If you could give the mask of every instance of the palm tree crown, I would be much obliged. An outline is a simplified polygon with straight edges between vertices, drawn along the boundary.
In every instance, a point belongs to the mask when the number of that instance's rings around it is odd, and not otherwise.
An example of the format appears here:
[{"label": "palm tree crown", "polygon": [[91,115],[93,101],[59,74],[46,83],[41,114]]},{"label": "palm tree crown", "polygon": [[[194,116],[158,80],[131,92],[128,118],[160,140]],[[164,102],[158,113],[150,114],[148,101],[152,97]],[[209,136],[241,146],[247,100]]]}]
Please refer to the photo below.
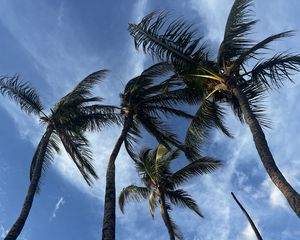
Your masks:
[{"label": "palm tree crown", "polygon": [[207,157],[196,160],[179,170],[173,173],[171,170],[171,163],[179,156],[179,150],[170,151],[161,144],[155,150],[151,151],[151,149],[143,149],[134,160],[135,166],[144,187],[140,187],[133,185],[128,186],[121,191],[119,198],[119,205],[122,212],[124,213],[124,206],[126,202],[130,200],[138,201],[149,198],[150,212],[153,218],[154,216],[155,207],[160,206],[160,212],[167,228],[171,239],[183,239],[183,237],[178,228],[178,227],[171,218],[169,213],[172,209],[171,204],[178,206],[189,208],[202,218],[203,216],[197,204],[187,192],[177,187],[186,182],[195,176],[211,172],[220,166],[220,161]]},{"label": "palm tree crown", "polygon": [[63,146],[75,164],[88,185],[92,185],[92,180],[98,178],[96,173],[92,164],[92,156],[89,147],[89,143],[84,134],[84,130],[91,130],[100,129],[104,126],[120,122],[120,118],[115,112],[115,107],[100,105],[101,98],[97,97],[92,97],[92,88],[103,79],[107,71],[103,69],[88,76],[84,79],[68,94],[62,98],[54,107],[49,115],[46,115],[38,95],[35,90],[26,83],[20,81],[18,76],[10,78],[8,77],[1,78],[0,83],[0,91],[3,95],[7,95],[18,103],[22,110],[28,113],[32,113],[40,117],[41,123],[46,125],[46,131],[39,143],[36,150],[31,163],[30,174],[30,184],[24,204],[20,215],[16,222],[7,235],[5,239],[16,239],[23,227],[28,216],[33,200],[35,193],[38,189],[39,181],[44,168],[53,157],[53,153],[59,150],[58,140],[60,140]]}]

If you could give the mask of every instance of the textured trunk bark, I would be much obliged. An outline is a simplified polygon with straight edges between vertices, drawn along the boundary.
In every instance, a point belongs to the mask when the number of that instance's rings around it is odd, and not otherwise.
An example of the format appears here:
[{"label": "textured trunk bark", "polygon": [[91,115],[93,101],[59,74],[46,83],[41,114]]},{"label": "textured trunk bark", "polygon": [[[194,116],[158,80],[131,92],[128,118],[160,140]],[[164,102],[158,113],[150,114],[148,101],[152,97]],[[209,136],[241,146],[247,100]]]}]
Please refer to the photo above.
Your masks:
[{"label": "textured trunk bark", "polygon": [[259,123],[256,118],[252,112],[247,98],[246,98],[238,87],[234,87],[232,90],[234,95],[238,100],[245,119],[251,130],[255,145],[262,162],[268,174],[273,182],[277,187],[283,194],[287,200],[289,204],[293,210],[297,215],[300,219],[300,196],[287,181],[281,172],[278,168],[274,160],[271,152],[268,145],[263,131]]},{"label": "textured trunk bark", "polygon": [[232,191],[231,193],[234,199],[239,206],[249,222],[258,240],[263,240],[263,239],[260,234],[253,221],[250,216],[242,205],[238,200]]},{"label": "textured trunk bark", "polygon": [[38,146],[36,157],[37,157],[36,162],[33,173],[33,176],[30,182],[30,183],[24,203],[20,214],[18,218],[14,224],[9,231],[7,235],[4,239],[5,240],[13,240],[17,239],[23,228],[30,212],[39,181],[41,175],[44,157],[45,153],[49,140],[50,137],[53,131],[53,127],[49,126],[48,127],[40,142]]},{"label": "textured trunk bark", "polygon": [[170,240],[175,240],[175,235],[174,230],[172,226],[171,221],[167,208],[165,201],[165,197],[164,194],[161,193],[160,202],[161,200],[161,211],[162,217],[166,226],[167,227],[170,238]]},{"label": "textured trunk bark", "polygon": [[128,132],[131,126],[133,120],[133,116],[128,116],[125,121],[122,132],[116,143],[114,148],[109,159],[106,175],[106,182],[105,197],[104,212],[102,232],[102,240],[115,240],[115,212],[116,204],[115,181],[115,161],[117,157],[122,144],[125,139]]}]

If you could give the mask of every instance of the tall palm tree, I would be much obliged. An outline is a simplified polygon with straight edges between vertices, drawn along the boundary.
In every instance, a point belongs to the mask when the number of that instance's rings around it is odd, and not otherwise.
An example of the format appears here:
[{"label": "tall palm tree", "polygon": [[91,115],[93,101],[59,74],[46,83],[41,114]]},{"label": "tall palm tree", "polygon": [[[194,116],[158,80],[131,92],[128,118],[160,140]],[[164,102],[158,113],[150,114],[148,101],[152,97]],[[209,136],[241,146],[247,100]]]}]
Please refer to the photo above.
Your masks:
[{"label": "tall palm tree", "polygon": [[[168,21],[166,12],[158,14],[152,13],[144,17],[139,24],[129,24],[129,31],[134,38],[136,47],[142,47],[144,51],[159,59],[173,63],[179,75],[187,86],[198,89],[198,94],[202,96],[204,103],[198,112],[198,116],[205,114],[211,108],[214,112],[217,104],[224,102],[229,103],[234,112],[242,122],[246,122],[250,128],[256,148],[267,173],[273,182],[283,194],[296,214],[300,218],[300,196],[287,181],[277,166],[270,150],[263,131],[263,127],[269,127],[270,122],[265,115],[263,103],[266,91],[276,88],[280,88],[286,80],[292,81],[292,73],[300,71],[300,55],[283,52],[277,53],[270,58],[263,58],[267,55],[262,52],[269,50],[270,43],[292,35],[292,30],[272,35],[259,42],[255,43],[248,38],[252,28],[257,21],[252,19],[252,0],[235,0],[226,23],[224,38],[219,48],[217,58],[212,60],[206,46],[200,43],[203,37],[197,37],[191,25],[187,24],[181,19]],[[197,120],[192,123],[190,130],[196,129],[198,125]],[[193,140],[198,137],[189,133]],[[200,125],[206,122],[202,121]]]},{"label": "tall palm tree", "polygon": [[238,205],[246,217],[252,228],[255,234],[257,239],[259,240],[263,240],[263,239],[260,234],[256,226],[255,225],[255,224],[246,210],[239,201],[236,197],[234,193],[232,191],[231,194],[235,201]]},{"label": "tall palm tree", "polygon": [[143,149],[134,160],[136,169],[144,186],[145,187],[141,187],[133,185],[128,186],[122,190],[119,196],[119,205],[122,212],[124,213],[124,205],[128,200],[138,201],[149,198],[150,212],[153,218],[154,216],[155,207],[159,206],[161,215],[166,226],[171,240],[179,239],[183,239],[183,236],[178,227],[172,219],[170,215],[171,205],[172,204],[190,209],[202,218],[203,216],[196,202],[187,192],[182,189],[178,189],[179,186],[189,180],[194,176],[209,173],[220,166],[220,161],[207,157],[203,157],[190,163],[186,166],[173,173],[171,170],[171,163],[178,157],[179,151],[168,151],[168,149],[161,144],[153,151],[150,149]]},{"label": "tall palm tree", "polygon": [[17,102],[23,111],[37,115],[39,117],[42,124],[46,125],[46,129],[37,147],[31,163],[30,174],[30,183],[22,209],[20,214],[16,221],[7,234],[4,240],[12,240],[17,238],[21,232],[23,228],[30,211],[35,195],[39,188],[39,181],[45,167],[53,157],[54,151],[59,151],[58,142],[60,140],[63,146],[75,164],[88,185],[92,185],[92,180],[98,178],[92,164],[92,157],[89,148],[89,143],[84,134],[84,130],[94,130],[113,123],[118,123],[119,119],[117,114],[114,113],[115,107],[100,105],[101,98],[97,97],[92,97],[91,92],[92,88],[103,79],[107,70],[102,70],[91,74],[81,81],[75,88],[75,89],[61,99],[51,110],[49,115],[45,114],[37,92],[28,84],[23,82],[16,76],[12,78],[6,77],[0,79],[0,92],[4,95],[6,95]]},{"label": "tall palm tree", "polygon": [[[121,110],[124,120],[123,128],[121,133],[110,156],[106,176],[105,202],[102,235],[102,239],[109,240],[115,239],[115,207],[116,202],[115,183],[115,162],[123,141],[128,154],[134,158],[133,145],[141,135],[141,129],[142,127],[158,141],[168,147],[175,146],[185,151],[184,147],[178,140],[176,135],[172,133],[161,116],[177,116],[189,119],[192,119],[194,116],[184,111],[173,107],[177,104],[185,103],[196,104],[200,99],[194,94],[190,94],[191,90],[187,88],[176,89],[176,83],[163,82],[173,76],[173,69],[171,65],[166,63],[159,63],[147,69],[139,76],[134,78],[127,83],[125,87],[124,92],[120,95],[121,99]],[[196,155],[194,150],[192,156]]]}]

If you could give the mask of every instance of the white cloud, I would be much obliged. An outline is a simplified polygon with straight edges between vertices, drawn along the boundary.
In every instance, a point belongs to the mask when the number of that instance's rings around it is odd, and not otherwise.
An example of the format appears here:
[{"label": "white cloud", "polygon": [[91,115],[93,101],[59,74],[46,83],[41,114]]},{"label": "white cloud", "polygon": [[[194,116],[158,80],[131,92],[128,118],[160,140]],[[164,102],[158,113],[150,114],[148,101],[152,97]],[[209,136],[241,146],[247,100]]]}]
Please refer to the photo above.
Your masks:
[{"label": "white cloud", "polygon": [[65,201],[63,197],[60,197],[56,204],[54,209],[53,211],[50,219],[56,218],[57,215],[56,215],[58,211],[65,203]]},{"label": "white cloud", "polygon": [[255,234],[249,222],[242,232],[243,239],[246,240],[253,240],[257,239]]}]

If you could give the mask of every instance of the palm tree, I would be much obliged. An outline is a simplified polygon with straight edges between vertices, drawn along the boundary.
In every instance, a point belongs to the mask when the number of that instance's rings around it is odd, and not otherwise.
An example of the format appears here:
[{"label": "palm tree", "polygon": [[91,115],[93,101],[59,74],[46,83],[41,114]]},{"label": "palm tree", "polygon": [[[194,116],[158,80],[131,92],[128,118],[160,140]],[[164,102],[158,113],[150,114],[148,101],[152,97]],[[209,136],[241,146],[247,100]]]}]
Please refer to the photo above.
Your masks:
[{"label": "palm tree", "polygon": [[119,198],[119,205],[122,212],[124,213],[124,205],[128,200],[138,201],[149,198],[150,212],[153,219],[156,206],[159,206],[161,215],[166,226],[171,240],[179,239],[183,239],[183,236],[178,227],[172,219],[170,215],[171,208],[171,204],[187,208],[193,211],[202,218],[203,216],[196,202],[187,192],[182,189],[178,189],[178,186],[186,182],[196,175],[200,175],[211,172],[220,166],[220,161],[207,157],[203,157],[200,159],[194,161],[174,173],[171,170],[171,163],[178,157],[179,151],[168,151],[168,149],[161,144],[153,151],[150,149],[143,149],[134,160],[136,169],[140,177],[144,187],[141,187],[133,185],[128,186],[121,191]]},{"label": "palm tree", "polygon": [[39,116],[42,124],[46,125],[46,129],[38,145],[32,160],[30,171],[30,183],[22,209],[19,216],[5,238],[5,240],[12,240],[17,238],[21,232],[28,216],[34,199],[35,194],[39,189],[39,181],[45,167],[53,157],[54,152],[59,150],[58,144],[58,140],[60,140],[65,149],[75,164],[88,185],[92,185],[92,180],[98,178],[92,164],[92,157],[89,148],[89,143],[84,134],[84,130],[94,130],[113,123],[119,123],[118,115],[114,113],[114,107],[108,106],[100,105],[101,98],[91,96],[91,91],[94,85],[100,82],[106,73],[105,69],[91,74],[81,81],[75,88],[75,89],[61,99],[54,107],[49,115],[45,114],[38,95],[35,90],[26,83],[23,82],[16,76],[12,78],[6,77],[1,78],[0,83],[0,90],[3,95],[6,95],[17,102],[23,111]]},{"label": "palm tree", "polygon": [[[263,103],[266,91],[276,88],[280,88],[286,80],[292,81],[292,73],[300,71],[300,55],[283,52],[277,53],[267,60],[262,53],[268,50],[270,43],[292,35],[292,30],[272,35],[257,43],[252,42],[248,37],[257,20],[252,20],[251,10],[252,0],[235,0],[226,23],[224,38],[219,48],[217,59],[211,59],[206,46],[200,43],[203,37],[197,37],[191,25],[187,24],[181,19],[169,22],[165,12],[158,14],[152,13],[143,18],[139,24],[129,24],[129,30],[135,41],[136,48],[142,47],[144,51],[159,59],[173,63],[179,76],[183,79],[184,84],[192,88],[198,89],[198,94],[202,96],[204,103],[196,115],[203,116],[211,109],[215,111],[217,105],[224,102],[229,104],[241,122],[246,122],[251,130],[255,145],[261,160],[268,174],[273,182],[283,194],[296,214],[300,218],[300,196],[287,181],[277,166],[268,145],[262,127],[270,127],[270,122],[265,115]],[[192,123],[190,130],[196,129],[198,125],[197,120]],[[194,141],[198,136],[188,133],[187,143],[191,135]],[[206,122],[202,121],[200,125]]]},{"label": "palm tree", "polygon": [[258,240],[263,240],[263,239],[260,234],[258,230],[250,216],[247,212],[246,210],[238,200],[232,191],[231,194],[235,201],[238,205],[246,217],[252,228]]},{"label": "palm tree", "polygon": [[[120,95],[121,99],[121,110],[124,120],[123,128],[121,133],[110,156],[106,176],[105,201],[102,234],[102,239],[109,240],[115,239],[115,206],[116,202],[115,183],[115,161],[123,142],[129,155],[134,159],[133,145],[141,135],[141,126],[158,141],[168,147],[175,146],[185,152],[184,146],[177,140],[177,136],[173,133],[162,119],[162,116],[177,116],[189,119],[192,119],[194,116],[182,110],[176,109],[173,105],[184,103],[195,104],[200,100],[195,94],[191,94],[189,88],[176,89],[176,84],[172,83],[164,82],[164,79],[169,79],[173,73],[173,69],[171,65],[166,63],[159,63],[147,69],[139,76],[134,78],[127,83],[125,87],[124,92]],[[190,156],[196,156],[195,151]],[[167,87],[170,90],[166,91]]]}]

